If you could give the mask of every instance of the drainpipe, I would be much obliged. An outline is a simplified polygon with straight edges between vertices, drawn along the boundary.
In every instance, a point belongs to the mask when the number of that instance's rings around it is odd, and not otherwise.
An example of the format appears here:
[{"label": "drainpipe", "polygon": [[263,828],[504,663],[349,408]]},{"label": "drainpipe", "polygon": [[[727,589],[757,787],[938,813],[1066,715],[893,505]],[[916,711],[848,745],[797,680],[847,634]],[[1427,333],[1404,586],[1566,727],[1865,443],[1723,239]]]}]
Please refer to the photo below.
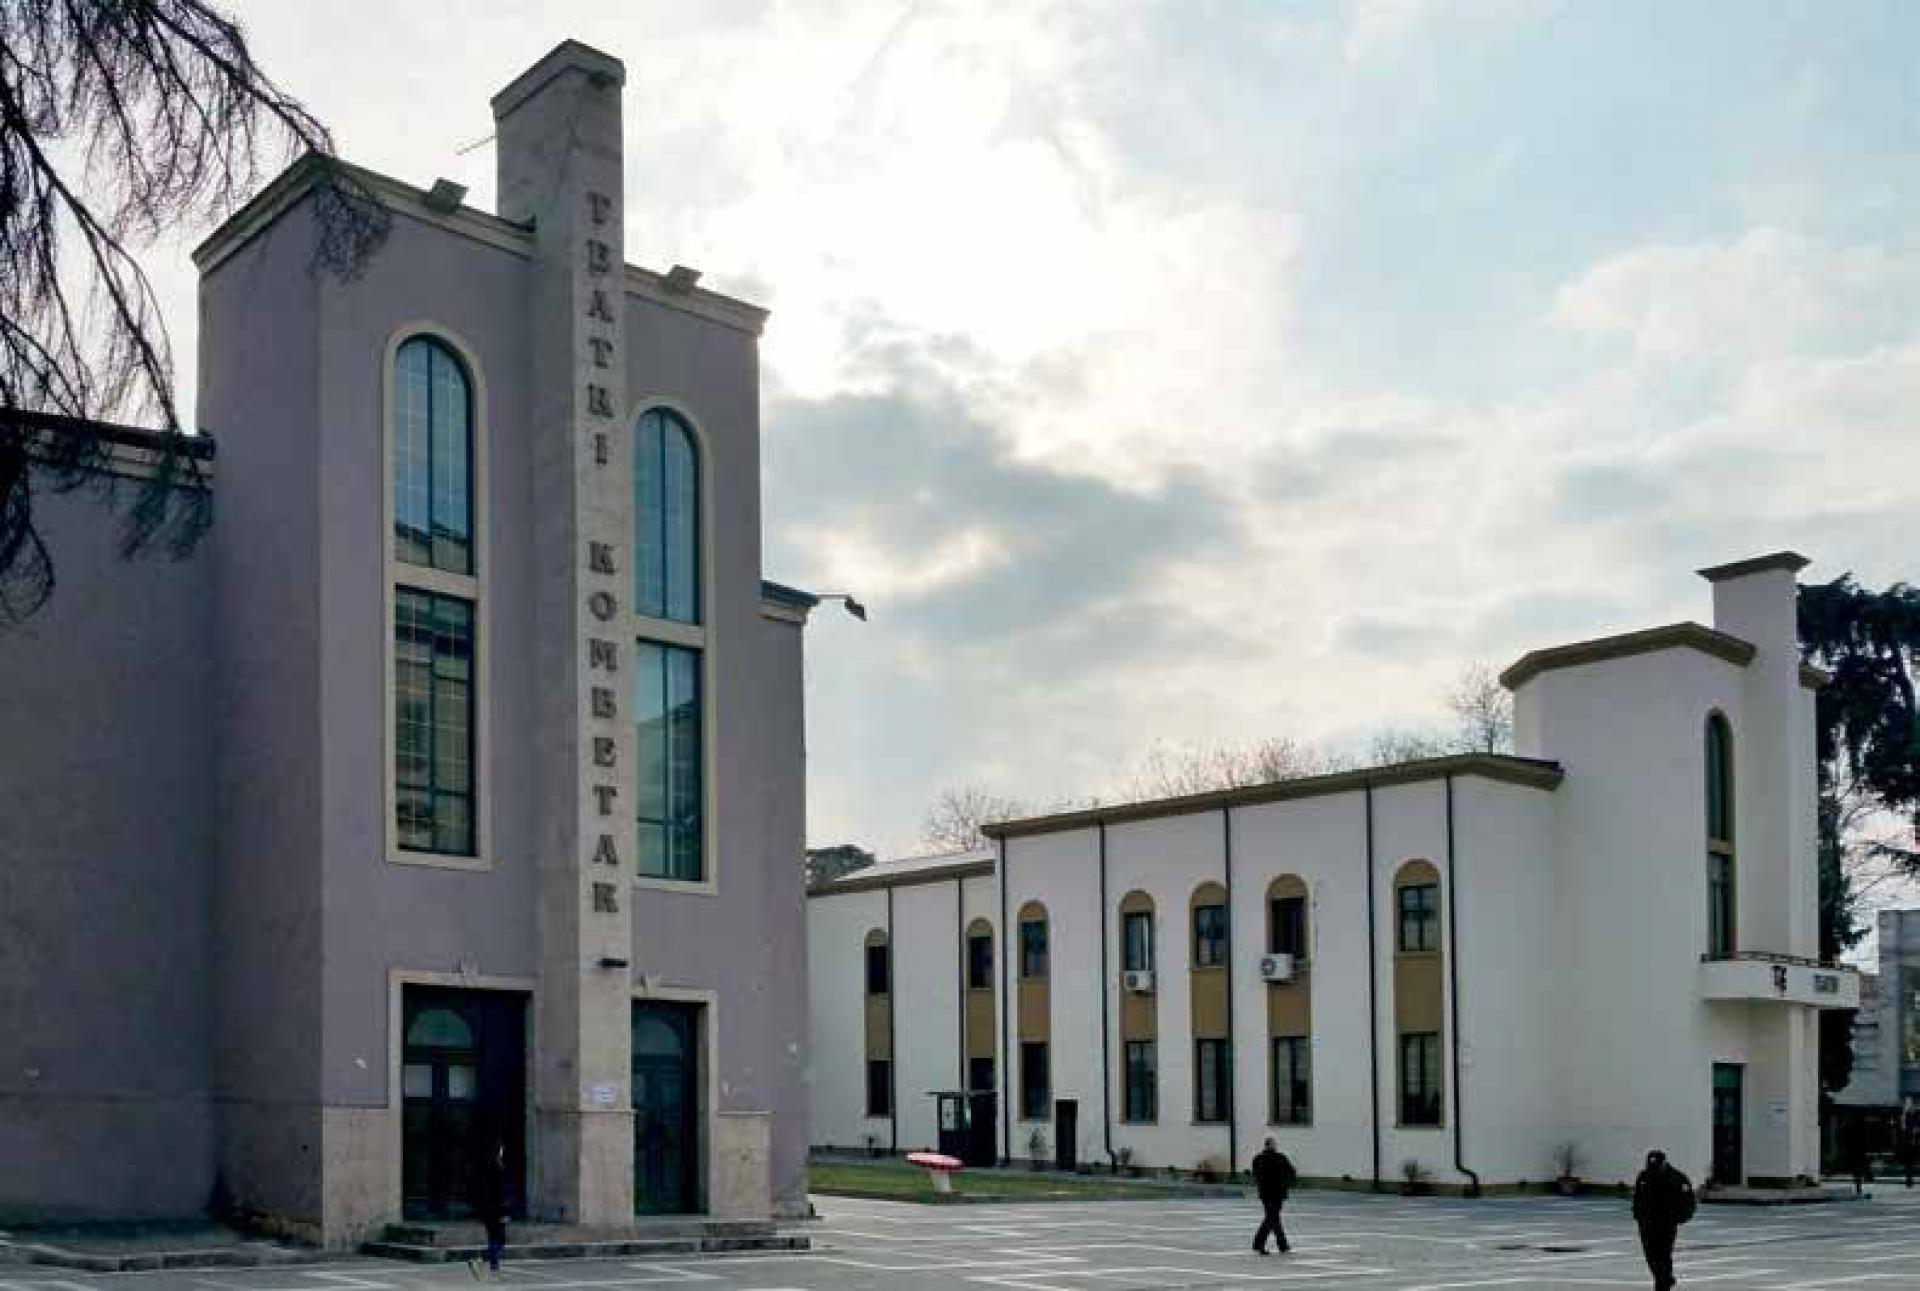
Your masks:
[{"label": "drainpipe", "polygon": [[967,1021],[969,948],[964,910],[964,878],[956,877],[954,882],[955,898],[955,922],[957,954],[957,1079],[956,1088],[962,1092],[963,1102],[970,1114],[970,1104],[964,1097],[968,1089],[968,1042]]},{"label": "drainpipe", "polygon": [[1098,890],[1099,913],[1096,921],[1100,950],[1101,1050],[1101,1074],[1103,1145],[1111,1167],[1116,1163],[1112,1136],[1111,1099],[1110,1024],[1109,1020],[1111,985],[1109,978],[1109,964],[1107,926],[1108,892],[1107,833],[1105,820],[1098,822]]},{"label": "drainpipe", "polygon": [[1231,807],[1222,806],[1224,884],[1228,917],[1228,939],[1225,968],[1225,987],[1228,1036],[1228,1159],[1227,1174],[1229,1179],[1238,1177],[1237,1119],[1239,1112],[1236,1098],[1239,1057],[1235,1035],[1234,996],[1233,992],[1236,930],[1233,897],[1233,841]]},{"label": "drainpipe", "polygon": [[1453,1150],[1455,1171],[1469,1178],[1468,1197],[1478,1197],[1482,1191],[1479,1174],[1464,1163],[1462,1150],[1463,1092],[1460,1074],[1459,996],[1457,921],[1459,894],[1455,864],[1454,776],[1450,774],[1445,779],[1447,885],[1448,941],[1447,963],[1449,971],[1452,1087],[1453,1091]]},{"label": "drainpipe", "polygon": [[898,984],[895,928],[894,923],[894,889],[890,884],[886,889],[887,963],[888,980],[887,1009],[890,1049],[889,1073],[890,1087],[889,1096],[891,1152],[897,1155],[899,1150],[898,1127],[898,1108],[899,1074],[903,1054],[897,1027],[896,1006]]},{"label": "drainpipe", "polygon": [[999,1051],[997,1081],[1000,1087],[1000,1105],[998,1109],[1003,1141],[1002,1163],[1011,1162],[1011,1134],[1010,1073],[1013,1063],[1009,1047],[1009,1014],[1012,995],[1010,984],[1013,974],[1010,968],[1018,952],[1008,923],[1007,904],[1007,840],[1002,836],[997,841],[998,854],[996,867],[1000,918],[998,950],[1000,958],[996,975],[1000,998],[999,1025],[1001,1042]]},{"label": "drainpipe", "polygon": [[1380,1162],[1381,1152],[1379,1102],[1377,947],[1373,786],[1369,782],[1364,789],[1368,986],[1369,1009],[1368,1014],[1369,1095],[1371,1150],[1371,1178],[1373,1190],[1377,1192],[1381,1184]]}]

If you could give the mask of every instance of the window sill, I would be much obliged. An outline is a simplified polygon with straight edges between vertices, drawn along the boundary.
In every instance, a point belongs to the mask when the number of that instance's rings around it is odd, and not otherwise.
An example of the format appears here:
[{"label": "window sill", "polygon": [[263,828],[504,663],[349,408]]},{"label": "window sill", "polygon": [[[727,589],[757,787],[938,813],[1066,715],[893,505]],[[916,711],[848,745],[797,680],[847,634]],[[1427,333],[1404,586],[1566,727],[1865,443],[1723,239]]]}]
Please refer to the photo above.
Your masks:
[{"label": "window sill", "polygon": [[1210,974],[1223,973],[1227,967],[1223,964],[1212,964],[1208,965],[1193,965],[1189,971],[1196,974]]},{"label": "window sill", "polygon": [[484,857],[395,849],[388,852],[387,860],[389,864],[423,868],[477,872],[491,871],[496,868],[492,861]]},{"label": "window sill", "polygon": [[1194,1119],[1189,1122],[1190,1127],[1203,1128],[1214,1128],[1227,1129],[1231,1122],[1229,1117],[1211,1120]]},{"label": "window sill", "polygon": [[1446,1128],[1444,1123],[1422,1123],[1412,1124],[1401,1122],[1396,1122],[1393,1128],[1397,1131],[1442,1131]]},{"label": "window sill", "polygon": [[1395,955],[1396,959],[1405,960],[1427,960],[1438,959],[1441,953],[1438,949],[1413,951],[1407,950],[1396,950]]},{"label": "window sill", "polygon": [[1269,1120],[1266,1124],[1267,1130],[1302,1130],[1314,1128],[1312,1120],[1300,1121],[1278,1122]]},{"label": "window sill", "polygon": [[716,881],[711,878],[697,881],[677,880],[635,875],[632,879],[633,888],[685,895],[702,896],[718,896],[719,892]]}]

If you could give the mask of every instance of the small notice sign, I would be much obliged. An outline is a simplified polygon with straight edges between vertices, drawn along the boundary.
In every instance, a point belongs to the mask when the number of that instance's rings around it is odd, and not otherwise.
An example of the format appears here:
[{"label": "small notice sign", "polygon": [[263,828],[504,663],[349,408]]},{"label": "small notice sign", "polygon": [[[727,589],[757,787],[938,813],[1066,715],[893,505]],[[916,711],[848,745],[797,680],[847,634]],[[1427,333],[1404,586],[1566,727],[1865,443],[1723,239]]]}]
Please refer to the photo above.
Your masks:
[{"label": "small notice sign", "polygon": [[608,1107],[614,1106],[616,1101],[616,1086],[612,1084],[595,1084],[590,1091],[590,1100],[595,1106]]}]

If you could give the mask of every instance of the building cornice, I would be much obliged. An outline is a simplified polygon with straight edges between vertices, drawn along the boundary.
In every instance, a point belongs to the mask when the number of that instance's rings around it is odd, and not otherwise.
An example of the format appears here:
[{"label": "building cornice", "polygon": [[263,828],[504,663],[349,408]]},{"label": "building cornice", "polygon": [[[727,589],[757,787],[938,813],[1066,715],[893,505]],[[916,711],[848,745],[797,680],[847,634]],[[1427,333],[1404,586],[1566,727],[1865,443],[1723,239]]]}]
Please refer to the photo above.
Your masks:
[{"label": "building cornice", "polygon": [[1542,672],[1675,649],[1693,649],[1738,666],[1745,666],[1755,657],[1756,647],[1743,639],[1691,622],[1682,622],[1639,631],[1531,651],[1500,674],[1499,682],[1513,691]]},{"label": "building cornice", "polygon": [[990,824],[982,828],[986,836],[997,839],[1070,831],[1092,827],[1359,791],[1458,776],[1474,776],[1519,786],[1551,791],[1560,784],[1565,774],[1557,762],[1498,754],[1466,753],[1175,797],[1094,808]]},{"label": "building cornice", "polygon": [[[370,170],[314,152],[304,154],[201,242],[192,253],[193,263],[203,275],[213,271],[304,198],[336,167],[364,186],[390,213],[510,254],[531,258],[533,250],[532,229],[465,205],[446,212],[428,207],[425,190]],[[622,293],[757,337],[763,333],[769,310],[695,285],[682,291],[667,287],[668,276],[631,264],[623,266]]]},{"label": "building cornice", "polygon": [[169,453],[193,460],[185,476],[175,481],[181,487],[209,487],[217,445],[211,435],[177,433],[26,410],[7,410],[5,420],[29,432],[28,457],[44,463],[60,460],[61,454],[51,451],[44,441],[54,438],[88,435],[104,445],[104,472],[124,478],[143,479],[155,476]]},{"label": "building cornice", "polygon": [[858,871],[853,874],[810,889],[807,894],[810,899],[920,885],[951,882],[970,878],[991,876],[996,868],[993,860],[970,859],[943,866],[916,869],[897,875],[873,874],[868,871]]},{"label": "building cornice", "polygon": [[1700,569],[1697,574],[1711,583],[1717,583],[1754,574],[1778,570],[1795,575],[1812,563],[1805,557],[1788,549],[1764,555]]}]

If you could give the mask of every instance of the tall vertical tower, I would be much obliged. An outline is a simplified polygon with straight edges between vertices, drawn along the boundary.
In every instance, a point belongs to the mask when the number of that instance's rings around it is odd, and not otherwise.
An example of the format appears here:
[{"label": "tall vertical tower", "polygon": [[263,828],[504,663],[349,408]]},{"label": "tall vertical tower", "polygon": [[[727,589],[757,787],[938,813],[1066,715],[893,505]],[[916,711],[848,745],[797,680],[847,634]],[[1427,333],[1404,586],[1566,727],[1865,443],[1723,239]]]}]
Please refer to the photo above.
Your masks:
[{"label": "tall vertical tower", "polygon": [[620,1223],[633,1215],[632,1122],[629,1094],[631,897],[633,727],[623,716],[630,634],[624,632],[632,541],[630,443],[624,429],[622,89],[626,73],[620,61],[571,40],[557,47],[494,98],[500,215],[533,228],[530,272],[533,493],[538,500],[533,541],[541,882],[541,970],[537,1004],[535,1214],[577,1223]]}]

